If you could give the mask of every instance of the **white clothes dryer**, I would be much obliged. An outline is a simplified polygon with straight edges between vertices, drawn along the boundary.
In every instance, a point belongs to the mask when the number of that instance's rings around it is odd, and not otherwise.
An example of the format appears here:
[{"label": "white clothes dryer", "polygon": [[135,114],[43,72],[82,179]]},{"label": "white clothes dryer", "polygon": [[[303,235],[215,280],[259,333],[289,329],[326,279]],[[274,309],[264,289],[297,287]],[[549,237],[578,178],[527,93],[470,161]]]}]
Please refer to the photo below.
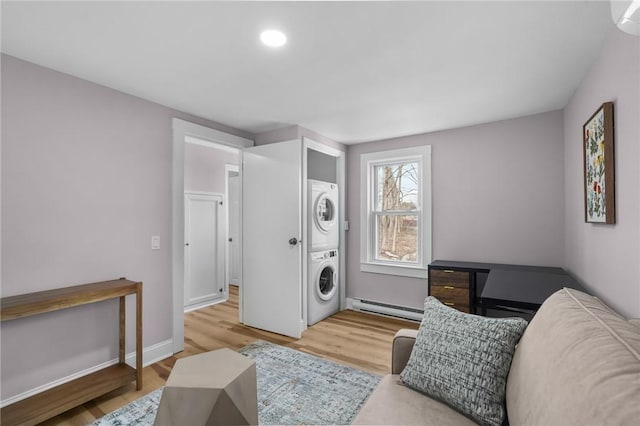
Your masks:
[{"label": "white clothes dryer", "polygon": [[323,250],[337,249],[339,245],[339,223],[338,219],[339,193],[337,184],[310,179],[308,182],[308,213],[309,217],[308,232],[308,249],[312,252]]},{"label": "white clothes dryer", "polygon": [[337,312],[339,308],[338,268],[339,264],[338,255],[338,250],[327,250],[329,251],[313,252],[308,254],[308,280],[307,303],[307,324],[310,325],[314,324]]}]

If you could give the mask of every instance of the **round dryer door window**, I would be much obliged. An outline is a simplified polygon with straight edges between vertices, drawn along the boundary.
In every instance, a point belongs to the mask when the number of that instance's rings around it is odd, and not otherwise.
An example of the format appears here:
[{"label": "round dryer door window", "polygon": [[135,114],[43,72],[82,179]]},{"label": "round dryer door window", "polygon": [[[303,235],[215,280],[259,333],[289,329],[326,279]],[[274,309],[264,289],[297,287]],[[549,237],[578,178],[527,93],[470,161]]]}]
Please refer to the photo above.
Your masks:
[{"label": "round dryer door window", "polygon": [[322,194],[316,202],[315,207],[315,212],[314,217],[316,225],[321,231],[328,232],[332,228],[335,222],[336,214],[337,213],[334,204],[331,200],[326,194]]},{"label": "round dryer door window", "polygon": [[324,300],[328,300],[332,297],[335,292],[336,288],[335,278],[335,270],[330,266],[325,266],[320,272],[318,278],[317,287],[318,293],[320,298]]}]

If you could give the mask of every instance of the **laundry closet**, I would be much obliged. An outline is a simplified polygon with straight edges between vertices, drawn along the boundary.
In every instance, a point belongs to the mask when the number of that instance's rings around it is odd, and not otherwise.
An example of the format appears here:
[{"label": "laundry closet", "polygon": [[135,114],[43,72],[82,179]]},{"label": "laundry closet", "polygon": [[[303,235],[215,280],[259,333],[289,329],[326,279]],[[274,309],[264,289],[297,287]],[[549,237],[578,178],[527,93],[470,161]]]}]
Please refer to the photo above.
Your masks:
[{"label": "laundry closet", "polygon": [[246,325],[298,338],[307,327],[333,314],[344,307],[344,208],[345,152],[303,137],[292,140],[251,147],[243,150],[242,169],[242,271],[239,306],[240,321]]}]

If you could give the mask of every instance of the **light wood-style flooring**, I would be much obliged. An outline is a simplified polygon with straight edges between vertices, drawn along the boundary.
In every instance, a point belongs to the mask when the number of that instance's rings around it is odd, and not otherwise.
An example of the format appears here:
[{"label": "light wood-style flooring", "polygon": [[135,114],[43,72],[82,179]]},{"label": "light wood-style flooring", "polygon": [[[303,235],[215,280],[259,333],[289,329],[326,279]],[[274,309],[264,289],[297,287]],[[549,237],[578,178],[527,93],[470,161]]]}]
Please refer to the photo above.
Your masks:
[{"label": "light wood-style flooring", "polygon": [[387,374],[390,370],[391,354],[390,349],[393,336],[400,328],[418,328],[417,323],[352,311],[343,311],[308,328],[301,339],[295,339],[245,326],[238,321],[238,288],[230,285],[230,297],[228,301],[185,314],[185,348],[183,352],[144,368],[143,373],[143,389],[136,391],[134,383],[46,421],[43,425],[85,425],[106,414],[164,385],[177,359],[188,356],[225,347],[236,350],[258,339],[289,347],[340,363],[378,374]]}]

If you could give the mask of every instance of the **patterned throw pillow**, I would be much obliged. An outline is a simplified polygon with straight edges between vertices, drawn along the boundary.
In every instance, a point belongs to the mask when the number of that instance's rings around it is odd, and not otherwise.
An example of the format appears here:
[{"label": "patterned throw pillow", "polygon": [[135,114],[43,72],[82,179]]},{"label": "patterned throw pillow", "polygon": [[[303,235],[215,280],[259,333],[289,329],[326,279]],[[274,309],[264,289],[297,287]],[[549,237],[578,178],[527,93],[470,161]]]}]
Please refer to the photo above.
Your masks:
[{"label": "patterned throw pillow", "polygon": [[463,313],[442,304],[434,297],[429,296],[425,301],[425,313],[410,358],[400,377],[406,385],[439,400],[484,425],[501,425],[505,415],[504,405],[506,382],[515,347],[527,326],[527,322],[520,318],[489,318]]}]

